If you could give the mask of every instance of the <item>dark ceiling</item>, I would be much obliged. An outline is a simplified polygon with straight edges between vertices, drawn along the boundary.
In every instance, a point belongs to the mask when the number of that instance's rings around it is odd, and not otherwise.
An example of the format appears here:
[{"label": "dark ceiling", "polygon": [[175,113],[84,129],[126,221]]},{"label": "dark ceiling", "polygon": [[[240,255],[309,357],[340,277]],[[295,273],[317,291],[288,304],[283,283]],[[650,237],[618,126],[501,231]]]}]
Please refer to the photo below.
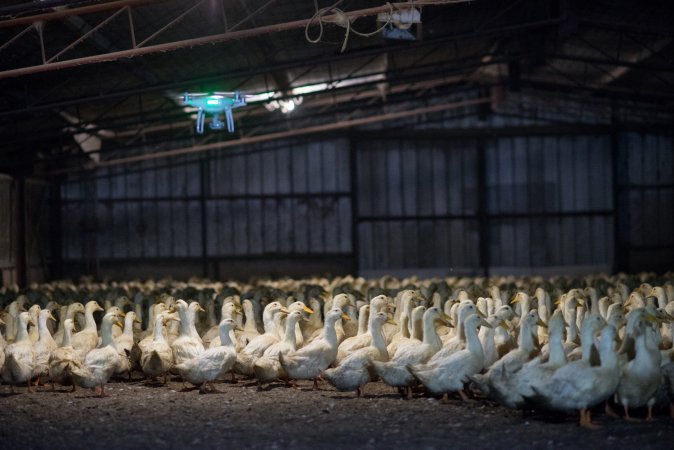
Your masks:
[{"label": "dark ceiling", "polygon": [[[410,2],[420,8],[422,23],[408,30],[415,40],[391,40],[378,33],[367,37],[356,34],[377,31],[376,12],[403,11],[410,3],[388,4],[382,1],[339,1],[335,7],[351,16],[351,30],[342,53],[347,30],[328,21],[345,17],[334,10],[326,10],[320,42],[311,43],[320,33],[317,19],[307,25],[318,9],[335,5],[324,1],[268,0],[190,0],[48,1],[4,1],[0,10],[0,170],[16,174],[45,173],[82,165],[80,139],[99,141],[97,161],[113,160],[130,152],[146,152],[246,138],[358,118],[381,117],[388,113],[434,104],[467,92],[493,96],[494,90],[577,99],[591,108],[602,106],[608,122],[614,107],[628,108],[634,121],[669,123],[674,111],[674,27],[674,5],[670,2],[603,1],[525,0],[428,1]],[[316,91],[302,94],[302,103],[290,114],[270,110],[261,99],[235,111],[237,133],[211,132],[196,136],[193,117],[175,100],[179,93],[240,90],[251,94],[272,93],[277,100],[298,97],[296,88],[308,86]],[[570,110],[568,122],[579,122]]]}]

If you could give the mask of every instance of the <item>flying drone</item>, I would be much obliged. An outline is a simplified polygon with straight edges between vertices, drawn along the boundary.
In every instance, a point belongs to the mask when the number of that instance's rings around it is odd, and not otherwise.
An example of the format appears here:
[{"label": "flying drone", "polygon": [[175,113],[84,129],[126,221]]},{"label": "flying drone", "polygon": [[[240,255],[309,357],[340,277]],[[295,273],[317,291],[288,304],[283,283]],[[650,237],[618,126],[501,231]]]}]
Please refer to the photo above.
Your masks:
[{"label": "flying drone", "polygon": [[220,118],[220,114],[224,112],[228,131],[232,134],[235,129],[232,109],[246,105],[245,95],[243,95],[238,91],[233,92],[215,92],[211,94],[205,93],[184,93],[179,97],[183,104],[189,106],[194,107],[198,109],[197,115],[196,128],[197,133],[202,134],[204,130],[205,117],[207,113],[214,114],[209,125],[212,130],[220,130],[224,128],[225,124]]}]

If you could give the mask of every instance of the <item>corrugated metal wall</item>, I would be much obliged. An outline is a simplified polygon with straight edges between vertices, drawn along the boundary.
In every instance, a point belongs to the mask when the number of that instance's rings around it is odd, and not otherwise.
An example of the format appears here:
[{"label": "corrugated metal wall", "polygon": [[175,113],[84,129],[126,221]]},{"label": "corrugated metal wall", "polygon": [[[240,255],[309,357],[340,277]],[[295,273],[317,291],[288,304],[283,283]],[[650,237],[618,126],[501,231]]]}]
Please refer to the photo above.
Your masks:
[{"label": "corrugated metal wall", "polygon": [[167,167],[148,162],[136,169],[112,168],[98,171],[86,178],[69,181],[62,187],[63,221],[63,256],[67,264],[85,260],[87,271],[98,272],[104,261],[128,261],[185,259],[214,260],[225,258],[254,258],[262,256],[351,256],[351,209],[348,141],[337,139],[315,143],[286,143],[282,146],[262,145],[239,151],[217,153],[200,158],[175,158]]},{"label": "corrugated metal wall", "polygon": [[520,137],[489,139],[486,143],[486,171],[489,226],[489,262],[492,267],[502,268],[553,266],[592,266],[610,268],[613,262],[612,180],[610,138],[601,136]]},{"label": "corrugated metal wall", "polygon": [[419,268],[453,268],[468,270],[479,266],[479,242],[477,156],[476,141],[472,139],[448,140],[410,140],[388,139],[383,140],[367,140],[356,143],[358,166],[358,193],[359,269],[364,270]]},{"label": "corrugated metal wall", "polygon": [[[200,159],[179,157],[166,166],[146,162],[142,167],[100,170],[86,178],[73,179],[62,186],[63,256],[67,263],[86,262],[85,270],[95,272],[101,261],[154,261],[189,260],[209,262],[286,257],[278,273],[285,272],[299,258],[341,259],[343,269],[369,273],[434,269],[440,273],[531,272],[570,270],[610,270],[618,266],[627,270],[672,268],[673,169],[671,136],[601,131],[572,136],[545,133],[489,135],[478,130],[468,137],[445,137],[426,130],[416,138],[390,138],[376,131],[349,138],[278,143],[209,154]],[[223,269],[204,267],[204,273],[223,277]],[[199,274],[199,265],[186,268],[184,273]]]},{"label": "corrugated metal wall", "polygon": [[620,230],[618,244],[625,267],[643,270],[662,270],[665,266],[664,262],[668,262],[671,270],[674,263],[674,140],[669,136],[640,133],[621,133],[618,137],[619,154],[618,179],[619,204],[618,211]]},{"label": "corrugated metal wall", "polygon": [[360,268],[366,270],[409,268],[446,268],[465,272],[487,268],[503,271],[545,266],[580,266],[610,268],[613,262],[612,180],[610,138],[592,136],[552,137],[506,137],[486,139],[414,140],[386,139],[358,144]]}]

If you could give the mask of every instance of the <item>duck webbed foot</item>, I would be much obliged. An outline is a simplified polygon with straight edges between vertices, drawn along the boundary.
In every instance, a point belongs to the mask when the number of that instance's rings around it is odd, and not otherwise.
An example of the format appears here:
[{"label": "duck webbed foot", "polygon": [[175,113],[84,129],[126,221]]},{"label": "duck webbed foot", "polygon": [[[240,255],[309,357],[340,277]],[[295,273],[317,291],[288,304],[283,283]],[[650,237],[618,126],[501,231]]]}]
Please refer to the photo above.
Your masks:
[{"label": "duck webbed foot", "polygon": [[652,409],[652,405],[648,405],[647,415],[645,419],[645,421],[653,421]]},{"label": "duck webbed foot", "polygon": [[579,423],[581,427],[591,429],[597,429],[602,427],[599,424],[593,423],[591,419],[591,414],[590,410],[585,409],[581,409],[579,412],[580,416],[580,423]]},{"label": "duck webbed foot", "polygon": [[641,420],[630,416],[629,413],[628,407],[625,405],[624,406],[624,420],[634,422],[640,422]]},{"label": "duck webbed foot", "polygon": [[461,389],[463,390],[459,390],[458,392],[461,398],[464,402],[469,402],[470,400],[470,399],[465,391],[465,390]]},{"label": "duck webbed foot", "polygon": [[98,393],[98,397],[101,398],[108,397],[109,395],[110,394],[106,394],[104,390],[104,384],[102,384],[94,389],[94,393]]},{"label": "duck webbed foot", "polygon": [[618,419],[620,416],[612,409],[607,400],[604,404],[604,411],[607,416]]}]

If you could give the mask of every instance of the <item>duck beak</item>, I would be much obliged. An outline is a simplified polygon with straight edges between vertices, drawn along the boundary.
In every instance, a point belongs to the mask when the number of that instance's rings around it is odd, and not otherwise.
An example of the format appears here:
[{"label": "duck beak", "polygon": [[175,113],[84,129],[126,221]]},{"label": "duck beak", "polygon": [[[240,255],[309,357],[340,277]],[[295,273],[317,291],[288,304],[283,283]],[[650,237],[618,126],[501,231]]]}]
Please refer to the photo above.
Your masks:
[{"label": "duck beak", "polygon": [[314,310],[305,305],[304,307],[303,305],[303,309],[305,313],[306,312],[310,314],[313,314],[314,312]]},{"label": "duck beak", "polygon": [[138,318],[134,318],[133,322],[136,323],[140,324],[141,322]]},{"label": "duck beak", "polygon": [[349,316],[343,313],[342,312],[341,317],[342,319],[348,321],[350,321],[351,320]]},{"label": "duck beak", "polygon": [[283,314],[288,314],[290,313],[288,309],[284,307],[282,307],[281,309],[280,307],[280,312],[285,313]]},{"label": "duck beak", "polygon": [[50,313],[48,316],[48,319],[52,319],[50,320],[56,321],[55,317]]},{"label": "duck beak", "polygon": [[393,325],[398,325],[395,321],[389,318],[390,319],[387,319],[386,323]]},{"label": "duck beak", "polygon": [[6,324],[1,318],[0,321],[0,325],[6,325]]},{"label": "duck beak", "polygon": [[241,327],[237,326],[235,326],[234,329],[236,331],[242,332],[244,331]]},{"label": "duck beak", "polygon": [[450,327],[453,327],[453,325],[451,322],[451,318],[447,315],[443,313],[441,313],[440,320],[445,324]]},{"label": "duck beak", "polygon": [[486,317],[484,313],[479,309],[477,309],[477,315],[483,319],[487,318]]},{"label": "duck beak", "polygon": [[539,318],[537,322],[536,323],[537,325],[542,327],[547,328],[548,326],[543,320]]},{"label": "duck beak", "polygon": [[494,327],[485,320],[481,318],[480,325],[485,327],[488,328],[492,328]]},{"label": "duck beak", "polygon": [[206,310],[199,304],[198,303],[197,311],[202,312],[206,312]]},{"label": "duck beak", "polygon": [[121,328],[125,327],[124,326],[124,324],[118,320],[117,320],[113,323],[116,325],[120,327]]}]

